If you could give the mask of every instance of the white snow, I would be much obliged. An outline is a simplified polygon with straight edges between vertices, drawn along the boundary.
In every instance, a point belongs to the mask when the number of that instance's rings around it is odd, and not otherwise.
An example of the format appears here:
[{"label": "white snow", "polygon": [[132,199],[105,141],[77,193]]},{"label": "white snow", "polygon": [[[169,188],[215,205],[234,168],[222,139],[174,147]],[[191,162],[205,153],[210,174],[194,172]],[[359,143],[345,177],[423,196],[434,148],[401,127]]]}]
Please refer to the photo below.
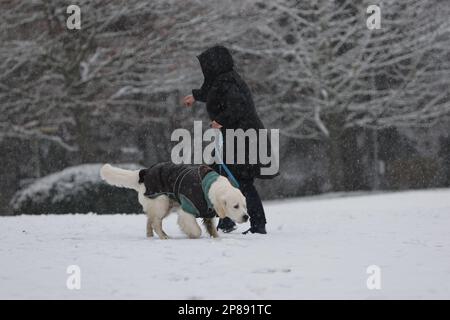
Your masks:
[{"label": "white snow", "polygon": [[[186,239],[177,228],[174,214],[165,221],[165,229],[173,238],[169,240],[145,239],[145,215],[109,215],[20,216],[0,218],[0,299],[35,298],[91,299],[95,298],[182,299],[280,299],[326,298],[375,299],[389,298],[450,299],[450,190],[429,190],[384,194],[329,198],[320,197],[265,203],[269,222],[267,235],[242,235],[237,232],[225,235],[218,239],[203,238],[195,240]],[[381,290],[369,290],[366,285],[367,275],[366,270],[371,264],[381,267]],[[81,269],[81,290],[69,290],[66,286],[68,265],[78,265]]]}]

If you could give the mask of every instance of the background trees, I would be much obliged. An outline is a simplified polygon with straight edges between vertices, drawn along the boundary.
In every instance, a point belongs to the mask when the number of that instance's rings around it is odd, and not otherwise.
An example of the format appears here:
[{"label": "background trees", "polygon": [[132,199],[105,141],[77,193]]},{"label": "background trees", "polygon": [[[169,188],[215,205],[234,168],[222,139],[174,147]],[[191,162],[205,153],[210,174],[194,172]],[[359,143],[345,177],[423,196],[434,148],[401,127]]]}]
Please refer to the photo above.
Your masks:
[{"label": "background trees", "polygon": [[[259,25],[249,37],[234,46],[235,50],[259,57],[275,59],[280,67],[270,70],[266,76],[268,86],[275,86],[262,103],[268,105],[275,124],[282,127],[284,134],[300,139],[322,139],[327,143],[331,182],[335,190],[345,189],[345,157],[356,151],[353,140],[362,129],[378,130],[388,128],[431,126],[450,112],[449,88],[450,84],[450,68],[448,51],[450,23],[448,19],[449,5],[443,2],[417,0],[401,1],[383,1],[381,5],[382,29],[369,31],[366,25],[368,1],[302,1],[278,0],[266,5],[261,2],[261,11],[268,23]],[[372,140],[375,149],[377,140],[375,130]],[[354,168],[356,159],[349,165]]]},{"label": "background trees", "polygon": [[[203,81],[195,56],[207,47],[217,43],[225,44],[233,50],[238,69],[251,86],[264,121],[269,127],[280,128],[283,136],[280,152],[282,176],[275,181],[261,184],[268,196],[286,196],[327,191],[393,187],[392,178],[421,168],[427,177],[446,176],[444,168],[449,159],[446,150],[448,139],[450,44],[449,5],[446,1],[430,0],[382,1],[381,6],[381,30],[368,30],[366,25],[368,1],[334,0],[299,1],[279,0],[269,2],[253,0],[239,1],[161,0],[97,1],[2,1],[0,5],[0,138],[2,169],[0,208],[7,208],[11,194],[34,179],[74,164],[105,161],[150,163],[168,159],[170,152],[170,133],[177,127],[191,128],[193,119],[207,120],[203,108],[185,109],[180,106],[180,98]],[[82,29],[72,31],[65,28],[68,4],[78,4],[82,11]],[[421,187],[443,185],[445,180],[430,178],[398,185]],[[401,158],[414,156],[421,158],[410,165]]]}]

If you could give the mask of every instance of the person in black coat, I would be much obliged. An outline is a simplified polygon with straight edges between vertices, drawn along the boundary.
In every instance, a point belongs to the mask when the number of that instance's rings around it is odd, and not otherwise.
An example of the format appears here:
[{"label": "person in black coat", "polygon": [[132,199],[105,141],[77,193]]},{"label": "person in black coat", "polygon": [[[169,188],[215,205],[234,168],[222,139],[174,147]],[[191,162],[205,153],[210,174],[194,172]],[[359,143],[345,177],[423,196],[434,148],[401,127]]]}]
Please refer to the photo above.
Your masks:
[{"label": "person in black coat", "polygon": [[[215,46],[205,51],[197,57],[199,61],[204,77],[204,82],[200,89],[192,89],[192,95],[185,96],[184,101],[185,106],[192,106],[195,101],[204,102],[211,121],[211,127],[221,129],[224,141],[223,146],[223,160],[233,177],[237,180],[240,189],[246,198],[251,227],[247,232],[266,234],[265,226],[266,222],[264,209],[258,193],[254,185],[254,179],[260,177],[260,163],[249,163],[249,140],[246,141],[246,155],[244,164],[226,163],[226,129],[241,129],[245,131],[249,129],[264,129],[264,125],[257,114],[251,93],[247,85],[234,69],[233,59],[228,49],[222,46]],[[230,232],[236,228],[234,223],[229,219],[222,219],[217,227],[225,232]],[[215,164],[214,169],[224,176],[228,175],[220,164]],[[235,142],[235,156],[237,150]]]}]

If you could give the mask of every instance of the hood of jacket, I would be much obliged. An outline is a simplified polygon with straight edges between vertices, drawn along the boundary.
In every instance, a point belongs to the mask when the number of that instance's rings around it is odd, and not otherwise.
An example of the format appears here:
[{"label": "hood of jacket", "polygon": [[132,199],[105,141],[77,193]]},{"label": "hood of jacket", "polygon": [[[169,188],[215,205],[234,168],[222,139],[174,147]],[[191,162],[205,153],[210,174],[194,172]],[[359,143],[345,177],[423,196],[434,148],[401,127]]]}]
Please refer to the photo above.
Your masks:
[{"label": "hood of jacket", "polygon": [[201,68],[206,82],[211,82],[220,75],[233,70],[234,64],[233,59],[228,49],[222,46],[215,46],[208,49],[202,53],[197,57],[200,63]]}]

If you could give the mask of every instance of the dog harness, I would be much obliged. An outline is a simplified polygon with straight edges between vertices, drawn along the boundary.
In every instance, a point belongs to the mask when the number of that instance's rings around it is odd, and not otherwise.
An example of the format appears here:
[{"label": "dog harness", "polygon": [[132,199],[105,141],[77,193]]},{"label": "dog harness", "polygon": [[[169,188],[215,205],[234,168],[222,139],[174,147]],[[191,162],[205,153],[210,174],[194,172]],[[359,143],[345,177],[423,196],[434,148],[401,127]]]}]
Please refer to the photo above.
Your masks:
[{"label": "dog harness", "polygon": [[193,215],[197,218],[212,218],[217,215],[210,200],[208,195],[210,187],[220,175],[206,165],[185,165],[183,164],[177,165],[170,162],[162,162],[154,165],[147,169],[144,169],[139,172],[139,183],[144,183],[146,190],[144,195],[152,199],[162,195],[166,195],[178,202],[184,211]]}]

